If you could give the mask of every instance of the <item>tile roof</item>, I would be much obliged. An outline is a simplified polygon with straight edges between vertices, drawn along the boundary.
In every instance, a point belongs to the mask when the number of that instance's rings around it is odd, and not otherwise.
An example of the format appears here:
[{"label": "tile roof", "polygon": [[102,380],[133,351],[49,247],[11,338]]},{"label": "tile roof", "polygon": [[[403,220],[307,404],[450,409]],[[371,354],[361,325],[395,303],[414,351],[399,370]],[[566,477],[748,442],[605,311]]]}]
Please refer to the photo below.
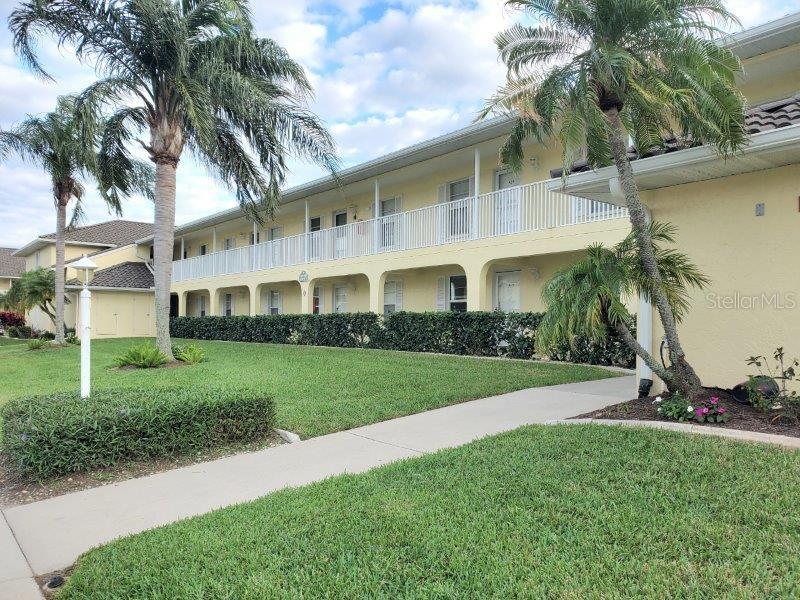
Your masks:
[{"label": "tile roof", "polygon": [[[66,232],[65,239],[71,242],[83,242],[95,244],[105,244],[111,246],[123,246],[153,234],[153,223],[124,220],[113,220],[105,222],[76,228]],[[39,237],[43,239],[55,239],[56,233],[50,233]]]},{"label": "tile roof", "polygon": [[25,259],[22,257],[15,257],[11,254],[17,250],[13,248],[0,248],[0,277],[19,277],[25,270]]},{"label": "tile roof", "polygon": [[[125,262],[95,272],[90,287],[133,288],[148,289],[154,287],[154,277],[152,272],[146,264],[142,262]],[[73,279],[66,283],[69,285],[79,285],[82,283],[77,279]]]},{"label": "tile roof", "polygon": [[[747,133],[751,135],[785,127],[800,124],[800,95],[780,100],[764,103],[750,107],[746,112],[745,121]],[[632,160],[673,152],[697,146],[689,140],[679,140],[673,137],[664,140],[664,146],[645,153],[640,154],[632,147],[628,149],[628,158]],[[586,160],[581,160],[573,163],[571,173],[583,172],[591,170]],[[564,172],[562,168],[550,169],[551,178],[560,178]]]}]

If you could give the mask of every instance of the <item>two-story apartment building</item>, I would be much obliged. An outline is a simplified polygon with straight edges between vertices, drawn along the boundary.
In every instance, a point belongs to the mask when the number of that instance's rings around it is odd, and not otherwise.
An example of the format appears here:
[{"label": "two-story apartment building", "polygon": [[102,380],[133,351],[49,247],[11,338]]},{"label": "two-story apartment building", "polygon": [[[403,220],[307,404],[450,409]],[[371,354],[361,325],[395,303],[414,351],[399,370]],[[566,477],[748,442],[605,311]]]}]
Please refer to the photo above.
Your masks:
[{"label": "two-story apartment building", "polygon": [[[262,226],[252,225],[237,207],[177,227],[173,269],[173,315],[223,315],[411,310],[542,310],[541,287],[555,271],[572,263],[591,243],[615,244],[631,230],[612,167],[589,172],[579,163],[567,181],[561,179],[560,151],[556,144],[528,144],[523,171],[514,174],[498,165],[498,150],[510,128],[510,120],[496,117],[341,171],[338,182],[329,176],[285,191],[276,219]],[[637,158],[634,169],[654,219],[672,222],[680,228],[680,245],[714,280],[712,288],[697,295],[692,312],[682,327],[688,352],[707,382],[728,385],[740,381],[747,371],[743,361],[749,355],[800,339],[800,311],[767,307],[762,311],[716,308],[709,293],[723,303],[739,290],[755,293],[772,290],[789,295],[800,290],[800,273],[789,256],[800,227],[798,199],[800,192],[800,112],[793,96],[800,91],[800,16],[794,15],[738,34],[729,41],[746,65],[740,86],[753,108],[747,119],[754,139],[742,155],[724,161],[707,148],[682,148],[675,144],[664,155]],[[639,339],[659,354],[661,337],[649,304],[639,303]]]}]

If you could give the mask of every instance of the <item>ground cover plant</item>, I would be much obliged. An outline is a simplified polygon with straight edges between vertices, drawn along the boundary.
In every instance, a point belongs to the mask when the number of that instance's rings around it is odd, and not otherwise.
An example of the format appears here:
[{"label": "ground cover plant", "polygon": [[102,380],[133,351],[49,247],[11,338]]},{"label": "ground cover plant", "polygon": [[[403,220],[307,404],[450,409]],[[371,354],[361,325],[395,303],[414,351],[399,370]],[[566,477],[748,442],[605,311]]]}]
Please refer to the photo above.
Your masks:
[{"label": "ground cover plant", "polygon": [[528,427],[461,447],[353,476],[342,476],[302,488],[272,493],[265,498],[113,542],[80,558],[59,600],[101,598],[353,598],[357,597],[414,598],[604,598],[726,597],[735,598],[796,597],[800,592],[800,519],[795,508],[800,481],[800,453],[759,445],[645,429],[574,425]]},{"label": "ground cover plant", "polygon": [[[277,426],[307,437],[320,435],[469,400],[525,388],[609,377],[617,375],[595,367],[519,361],[507,361],[371,350],[285,346],[207,341],[192,341],[205,352],[208,359],[189,368],[121,370],[114,368],[113,359],[134,343],[131,339],[93,340],[92,347],[92,390],[100,390],[111,387],[119,389],[170,386],[192,387],[211,384],[223,387],[248,385],[273,397],[277,404]],[[23,345],[0,347],[0,404],[20,395],[41,394],[79,389],[79,346],[66,346],[55,352],[39,353],[27,352]]]},{"label": "ground cover plant", "polygon": [[114,364],[118,367],[132,367],[144,369],[158,367],[168,362],[168,358],[153,344],[144,343],[135,345],[129,348],[123,353],[114,358]]}]

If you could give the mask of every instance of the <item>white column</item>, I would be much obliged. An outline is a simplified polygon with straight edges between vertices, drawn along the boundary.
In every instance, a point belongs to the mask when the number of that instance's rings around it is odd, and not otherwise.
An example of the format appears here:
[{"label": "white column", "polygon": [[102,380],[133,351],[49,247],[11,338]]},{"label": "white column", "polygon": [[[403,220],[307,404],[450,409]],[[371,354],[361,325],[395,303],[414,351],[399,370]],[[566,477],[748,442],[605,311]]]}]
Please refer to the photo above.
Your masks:
[{"label": "white column", "polygon": [[480,151],[478,147],[475,147],[474,152],[474,191],[472,217],[472,231],[473,237],[478,237],[479,231],[479,208],[478,197],[480,194]]},{"label": "white column", "polygon": [[81,398],[85,399],[89,398],[90,392],[90,361],[91,357],[90,353],[91,337],[90,317],[91,305],[91,292],[85,287],[80,294],[81,334],[80,338],[81,346]]},{"label": "white column", "polygon": [[309,260],[309,246],[310,242],[309,238],[310,228],[309,203],[307,199],[305,201],[305,213],[304,228],[303,230],[305,234],[304,248],[305,262],[307,263]]},{"label": "white column", "polygon": [[374,195],[373,218],[374,225],[373,229],[374,245],[374,252],[377,254],[379,250],[379,237],[380,239],[379,223],[378,219],[380,215],[379,213],[380,209],[380,188],[379,181],[376,177],[374,181]]},{"label": "white column", "polygon": [[183,236],[181,238],[181,247],[179,260],[183,260],[185,256],[185,240]]},{"label": "white column", "polygon": [[258,228],[257,223],[253,222],[253,236],[252,259],[252,271],[258,270],[257,260],[258,234]]},{"label": "white column", "polygon": [[216,226],[212,228],[212,253],[216,252],[217,250],[217,230]]}]

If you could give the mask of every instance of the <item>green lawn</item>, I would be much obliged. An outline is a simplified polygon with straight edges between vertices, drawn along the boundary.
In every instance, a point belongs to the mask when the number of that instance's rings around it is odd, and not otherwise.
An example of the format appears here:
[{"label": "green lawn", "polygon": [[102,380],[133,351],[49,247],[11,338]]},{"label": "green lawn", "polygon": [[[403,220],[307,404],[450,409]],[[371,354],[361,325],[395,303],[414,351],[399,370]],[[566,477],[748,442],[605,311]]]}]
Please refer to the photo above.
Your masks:
[{"label": "green lawn", "polygon": [[[463,357],[434,356],[386,351],[264,345],[227,342],[197,342],[206,350],[208,361],[198,365],[168,369],[121,371],[112,368],[112,358],[136,341],[121,339],[92,342],[93,365],[92,374],[94,387],[130,387],[176,385],[195,386],[205,384],[258,387],[273,395],[277,402],[279,426],[296,432],[305,437],[320,435],[464,401],[529,387],[610,377],[613,373],[593,367],[513,361],[494,361]],[[31,352],[23,345],[0,346],[0,402],[19,395],[79,388],[79,346]]]},{"label": "green lawn", "polygon": [[60,599],[185,598],[227,599],[380,597],[385,598],[643,598],[787,598],[800,596],[800,514],[796,508],[800,485],[800,452],[663,431],[595,426],[528,427],[426,457],[409,460],[355,476],[343,476],[298,489],[277,492],[258,500],[114,542],[82,556]]}]

